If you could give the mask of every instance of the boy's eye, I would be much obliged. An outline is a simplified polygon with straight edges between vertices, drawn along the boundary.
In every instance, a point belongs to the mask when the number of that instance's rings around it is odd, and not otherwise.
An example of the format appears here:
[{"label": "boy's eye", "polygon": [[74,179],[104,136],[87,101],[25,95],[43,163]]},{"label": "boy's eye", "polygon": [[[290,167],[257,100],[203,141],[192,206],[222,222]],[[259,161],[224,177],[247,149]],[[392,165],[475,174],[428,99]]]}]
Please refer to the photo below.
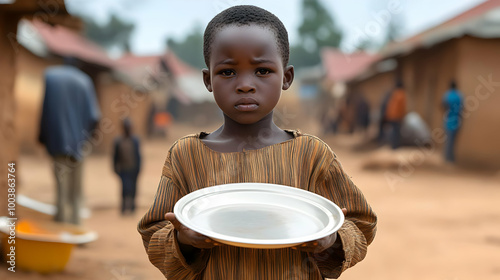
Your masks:
[{"label": "boy's eye", "polygon": [[257,74],[262,75],[266,75],[270,73],[270,70],[268,69],[262,68],[257,70]]},{"label": "boy's eye", "polygon": [[234,75],[234,71],[232,70],[227,69],[225,70],[221,70],[219,73],[220,75],[225,76],[230,76]]}]

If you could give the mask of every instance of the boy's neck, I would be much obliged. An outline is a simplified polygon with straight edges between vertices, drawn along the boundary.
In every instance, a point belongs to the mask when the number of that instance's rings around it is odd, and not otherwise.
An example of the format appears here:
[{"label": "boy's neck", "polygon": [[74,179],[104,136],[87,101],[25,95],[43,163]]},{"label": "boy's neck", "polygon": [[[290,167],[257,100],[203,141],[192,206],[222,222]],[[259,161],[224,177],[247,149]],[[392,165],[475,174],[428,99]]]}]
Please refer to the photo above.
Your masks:
[{"label": "boy's neck", "polygon": [[241,124],[233,120],[225,114],[224,117],[224,123],[220,130],[219,136],[224,138],[237,139],[246,139],[250,138],[271,136],[278,133],[280,133],[283,131],[278,127],[277,127],[273,120],[273,112],[271,112],[262,119],[255,123],[251,124]]},{"label": "boy's neck", "polygon": [[208,146],[214,150],[221,152],[239,152],[243,150],[250,150],[259,149],[271,145],[283,142],[294,137],[278,127],[273,121],[273,113],[271,112],[258,122],[251,124],[239,124],[224,114],[224,123],[220,128],[206,136],[202,141]]}]

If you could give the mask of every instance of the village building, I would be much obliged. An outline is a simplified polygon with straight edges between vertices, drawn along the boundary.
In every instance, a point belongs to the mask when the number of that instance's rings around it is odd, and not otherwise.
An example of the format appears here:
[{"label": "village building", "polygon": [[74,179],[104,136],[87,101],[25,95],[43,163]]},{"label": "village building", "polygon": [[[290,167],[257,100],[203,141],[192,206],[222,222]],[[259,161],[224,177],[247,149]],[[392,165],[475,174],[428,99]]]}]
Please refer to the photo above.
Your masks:
[{"label": "village building", "polygon": [[79,67],[91,77],[94,83],[98,102],[102,116],[99,125],[90,139],[94,152],[109,152],[114,138],[121,133],[123,119],[128,118],[132,121],[135,133],[141,137],[160,135],[165,136],[167,127],[172,120],[207,122],[207,117],[201,118],[204,113],[217,119],[219,113],[211,95],[202,84],[201,70],[193,68],[183,62],[172,52],[149,56],[138,56],[128,53],[116,59],[111,59],[104,50],[75,31],[62,26],[52,26],[37,20],[21,20],[18,35],[20,43],[18,58],[18,74],[15,85],[15,94],[18,107],[16,115],[16,127],[23,127],[18,132],[19,141],[23,152],[43,152],[43,148],[38,142],[38,129],[44,93],[43,72],[47,67],[64,63],[62,58],[69,57],[76,58],[79,62]]},{"label": "village building", "polygon": [[380,58],[375,61],[360,74],[347,81],[347,92],[362,92],[370,103],[372,109],[379,110],[384,96],[394,88],[396,79],[402,79],[407,93],[407,110],[418,113],[428,126],[433,136],[433,145],[439,148],[444,142],[443,119],[445,113],[441,106],[442,98],[449,86],[451,80],[455,80],[460,91],[464,94],[465,102],[462,126],[457,139],[456,148],[457,163],[464,166],[479,168],[496,169],[500,168],[500,150],[497,145],[500,141],[500,131],[495,128],[500,126],[500,97],[498,93],[500,89],[500,57],[499,53],[500,45],[500,1],[495,0],[482,3],[440,24],[402,41],[390,44],[379,53]]},{"label": "village building", "polygon": [[[17,134],[19,130],[16,126],[16,122],[15,118],[17,105],[16,103],[14,89],[17,71],[17,57],[19,50],[19,44],[16,39],[18,23],[21,18],[41,18],[48,22],[55,24],[62,24],[74,28],[78,28],[79,22],[69,15],[66,10],[63,0],[57,0],[49,1],[43,0],[39,1],[31,0],[18,0],[14,1],[9,1],[0,4],[0,35],[3,39],[0,42],[0,53],[2,54],[0,60],[0,87],[0,144],[0,164],[5,167],[9,163],[15,163],[18,157],[19,147]],[[7,197],[8,186],[7,183],[7,169],[3,167],[0,171],[0,197]],[[7,208],[0,209],[0,216],[6,213]]]},{"label": "village building", "polygon": [[337,128],[341,131],[349,131],[353,129],[355,122],[356,105],[360,98],[371,98],[363,92],[359,91],[353,91],[347,88],[347,82],[363,72],[372,63],[378,59],[378,55],[362,51],[358,51],[353,53],[345,53],[336,48],[324,47],[321,52],[322,64],[324,71],[324,75],[322,81],[322,88],[325,93],[322,104],[328,108],[324,109],[326,126],[335,121]]},{"label": "village building", "polygon": [[[5,40],[1,40],[0,83],[0,161],[3,166],[16,161],[20,152],[45,154],[45,149],[38,141],[40,118],[44,95],[44,70],[51,66],[64,64],[64,59],[69,57],[78,61],[79,67],[90,76],[94,84],[102,118],[94,134],[89,138],[92,148],[92,153],[102,153],[111,151],[113,139],[121,133],[121,123],[124,118],[130,118],[134,124],[135,133],[142,137],[151,135],[156,113],[163,114],[169,110],[168,104],[177,102],[181,106],[169,106],[178,112],[178,120],[189,120],[202,115],[206,111],[212,114],[212,118],[198,118],[202,122],[213,121],[221,117],[211,95],[204,87],[200,70],[191,68],[170,52],[153,56],[138,56],[127,54],[117,59],[111,59],[102,48],[82,36],[83,22],[79,19],[68,14],[62,1],[50,1],[18,0],[0,4],[0,33]],[[0,190],[5,196],[8,189],[6,169],[1,169]]]},{"label": "village building", "polygon": [[[121,120],[129,118],[135,123],[141,124],[146,122],[149,107],[151,102],[150,93],[160,88],[148,82],[150,74],[143,69],[144,80],[135,76],[130,76],[121,69],[135,69],[130,63],[125,66],[118,61],[111,59],[104,50],[75,31],[60,25],[53,26],[37,20],[21,20],[19,27],[18,37],[21,45],[18,57],[18,75],[16,79],[15,93],[18,109],[16,116],[16,126],[22,128],[18,135],[22,151],[27,152],[40,151],[44,149],[38,142],[39,123],[44,94],[44,71],[48,66],[64,64],[64,58],[69,57],[76,59],[79,68],[90,76],[96,90],[96,95],[102,116],[99,124],[89,141],[92,145],[94,152],[100,152],[109,151],[114,137],[121,133]],[[138,125],[135,129],[137,134],[141,136],[145,135],[144,125]]]}]

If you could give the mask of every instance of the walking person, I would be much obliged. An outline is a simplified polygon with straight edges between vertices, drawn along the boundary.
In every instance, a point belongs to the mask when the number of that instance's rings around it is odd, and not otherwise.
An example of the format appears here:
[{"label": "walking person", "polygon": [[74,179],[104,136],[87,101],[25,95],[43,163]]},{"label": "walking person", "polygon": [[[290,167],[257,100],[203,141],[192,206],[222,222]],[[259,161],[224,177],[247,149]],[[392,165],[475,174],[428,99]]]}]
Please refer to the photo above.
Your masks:
[{"label": "walking person", "polygon": [[138,137],[132,134],[132,125],[129,119],[125,119],[123,122],[123,136],[116,138],[114,144],[113,164],[115,173],[119,176],[122,182],[122,193],[121,214],[124,215],[128,213],[133,214],[135,211],[136,206],[135,201],[137,186],[137,180],[140,170],[141,165],[140,142]]},{"label": "walking person", "polygon": [[90,77],[79,69],[67,63],[67,65],[50,67],[45,72],[45,91],[41,119],[39,141],[46,146],[48,152],[54,161],[54,172],[57,185],[57,195],[56,202],[57,210],[55,216],[55,221],[77,224],[81,224],[80,211],[82,204],[82,169],[84,156],[90,152],[88,139],[96,126],[100,117],[100,111],[96,99],[94,86]]}]

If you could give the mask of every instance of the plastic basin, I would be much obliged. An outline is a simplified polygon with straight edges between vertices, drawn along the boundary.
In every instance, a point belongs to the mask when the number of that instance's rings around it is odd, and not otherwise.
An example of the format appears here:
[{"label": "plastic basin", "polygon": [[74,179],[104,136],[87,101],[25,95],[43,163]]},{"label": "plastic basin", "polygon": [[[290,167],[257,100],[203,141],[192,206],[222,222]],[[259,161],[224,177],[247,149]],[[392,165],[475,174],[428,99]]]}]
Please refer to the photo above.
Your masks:
[{"label": "plastic basin", "polygon": [[0,217],[0,230],[2,237],[2,246],[5,250],[4,255],[5,257],[11,246],[15,246],[16,268],[29,271],[34,271],[45,274],[63,271],[70,257],[72,250],[76,244],[83,244],[93,241],[98,238],[95,232],[86,230],[81,227],[69,224],[57,223],[50,220],[36,220],[28,218],[22,218],[16,221],[16,233],[15,244],[8,244],[9,230],[7,226],[8,221],[6,217]]}]

